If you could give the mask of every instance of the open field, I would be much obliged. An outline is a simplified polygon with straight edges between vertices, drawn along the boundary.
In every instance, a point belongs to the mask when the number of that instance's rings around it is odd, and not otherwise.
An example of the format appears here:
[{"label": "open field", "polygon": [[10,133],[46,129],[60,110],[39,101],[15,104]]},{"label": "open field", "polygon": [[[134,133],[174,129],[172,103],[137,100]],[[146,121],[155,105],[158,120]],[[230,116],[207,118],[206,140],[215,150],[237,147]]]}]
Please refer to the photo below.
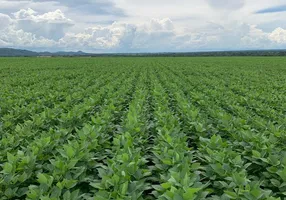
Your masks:
[{"label": "open field", "polygon": [[148,199],[177,200],[210,199],[214,200],[243,199],[251,200],[284,199],[286,195],[286,59],[281,57],[183,58],[136,58],[0,58],[0,199],[63,200],[91,199],[100,200],[112,199],[125,200]]}]

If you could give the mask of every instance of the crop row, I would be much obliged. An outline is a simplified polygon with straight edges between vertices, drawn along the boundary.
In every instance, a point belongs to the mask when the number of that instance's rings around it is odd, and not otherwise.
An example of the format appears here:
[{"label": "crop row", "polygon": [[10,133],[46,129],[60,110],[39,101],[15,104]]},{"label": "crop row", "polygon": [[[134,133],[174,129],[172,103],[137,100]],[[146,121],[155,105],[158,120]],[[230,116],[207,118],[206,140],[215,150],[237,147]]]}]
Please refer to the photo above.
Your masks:
[{"label": "crop row", "polygon": [[26,58],[10,59],[2,58],[0,66],[1,85],[0,92],[0,199],[6,200],[11,199],[47,200],[70,199],[114,199],[131,200],[140,199],[181,200],[204,199],[216,200],[223,199],[273,200],[284,199],[286,195],[286,129],[285,106],[286,76],[282,73],[284,58],[248,58],[244,60],[237,58],[104,58],[89,59],[73,58],[30,59]]}]

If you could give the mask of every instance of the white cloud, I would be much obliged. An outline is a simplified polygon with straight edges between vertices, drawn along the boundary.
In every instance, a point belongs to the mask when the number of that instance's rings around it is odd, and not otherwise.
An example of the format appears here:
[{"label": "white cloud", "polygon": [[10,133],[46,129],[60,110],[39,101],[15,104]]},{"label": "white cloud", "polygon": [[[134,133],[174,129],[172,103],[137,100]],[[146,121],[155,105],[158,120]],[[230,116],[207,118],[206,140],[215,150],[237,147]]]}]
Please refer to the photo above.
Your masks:
[{"label": "white cloud", "polygon": [[233,1],[227,0],[206,0],[209,5],[215,8],[222,9],[239,9],[243,7],[245,3],[245,1],[243,0],[237,0]]},{"label": "white cloud", "polygon": [[0,39],[0,47],[3,46],[5,47],[8,46],[10,45],[6,42]]},{"label": "white cloud", "polygon": [[2,45],[12,47],[14,46],[24,48],[37,47],[42,47],[47,48],[52,46],[55,42],[42,37],[38,38],[34,35],[35,34],[25,32],[22,30],[17,30],[12,27],[9,27],[4,30],[5,31],[0,31],[0,38]]},{"label": "white cloud", "polygon": [[[0,14],[0,46],[36,48],[46,49],[69,50],[101,51],[106,52],[142,52],[175,51],[215,50],[236,49],[269,48],[280,48],[286,45],[286,30],[279,28],[266,32],[255,23],[245,23],[247,10],[252,10],[246,5],[250,5],[248,1],[231,2],[223,7],[227,8],[230,6],[233,11],[229,12],[225,9],[216,7],[224,3],[224,0],[217,1],[207,0],[208,4],[203,4],[202,1],[193,0],[194,5],[189,10],[194,13],[195,17],[187,18],[175,17],[182,5],[176,4],[169,0],[166,0],[164,6],[168,11],[172,6],[177,13],[170,12],[171,17],[152,17],[160,1],[154,3],[154,8],[150,8],[150,16],[148,19],[144,14],[147,10],[148,6],[142,4],[142,12],[138,10],[138,16],[130,17],[134,19],[138,17],[139,21],[127,20],[121,20],[105,25],[103,24],[99,25],[92,23],[86,23],[79,22],[69,14],[60,9],[51,10],[47,12],[40,12],[37,10],[29,8],[22,9],[9,15],[5,14]],[[130,2],[131,4],[127,10],[131,8],[133,4],[128,0],[119,0],[117,5],[125,5],[121,2]],[[188,9],[183,6],[182,13],[186,14]],[[165,11],[158,10],[158,16],[163,15]],[[186,5],[190,5],[188,0],[182,0]],[[203,17],[196,18],[204,13],[201,11],[207,11]],[[254,20],[252,13],[249,18]],[[145,0],[150,3],[154,1],[149,0]],[[241,20],[239,20],[239,14],[241,14]],[[136,2],[141,3],[137,0],[133,0]]]},{"label": "white cloud", "polygon": [[26,9],[22,9],[19,11],[15,13],[14,12],[15,19],[20,20],[30,20],[36,22],[56,23],[65,23],[72,24],[72,20],[69,19],[65,17],[64,13],[60,10],[58,9],[52,12],[48,12],[41,15],[39,14],[35,11],[30,8]]},{"label": "white cloud", "polygon": [[175,31],[173,23],[170,19],[166,18],[167,19],[153,19],[146,23],[138,25],[131,24],[125,23],[118,23],[116,22],[111,25],[107,26],[96,26],[90,27],[79,33],[68,33],[60,40],[60,44],[66,47],[73,47],[75,46],[83,48],[85,47],[99,49],[111,49],[115,51],[125,50],[126,51],[144,50],[148,51],[153,48],[155,50],[162,46],[166,47],[165,43],[168,43],[170,47],[175,36]]},{"label": "white cloud", "polygon": [[30,8],[26,10],[24,9],[22,9],[17,12],[12,15],[14,15],[16,19],[32,19],[33,17],[37,12],[33,10]]},{"label": "white cloud", "polygon": [[174,29],[174,25],[172,21],[168,18],[165,18],[160,20],[156,19],[152,19],[146,26],[148,30],[152,32],[153,31],[173,31]]},{"label": "white cloud", "polygon": [[0,30],[1,30],[5,29],[11,25],[12,21],[12,20],[8,15],[2,14],[0,12],[0,25],[1,23]]},{"label": "white cloud", "polygon": [[65,27],[71,24],[71,21],[65,17],[63,13],[59,10],[52,12],[45,13],[41,15],[37,14],[37,12],[31,9],[24,10],[23,9],[18,12],[10,16],[0,13],[0,24],[1,22],[0,31],[0,46],[4,47],[39,48],[43,48],[47,49],[51,47],[57,43],[55,38],[62,38],[65,34]]},{"label": "white cloud", "polygon": [[243,48],[261,49],[265,49],[269,48],[270,45],[271,47],[271,42],[268,38],[268,33],[263,32],[261,29],[257,28],[257,26],[253,25],[249,25],[249,30],[241,39],[241,43]]},{"label": "white cloud", "polygon": [[279,44],[286,44],[286,30],[279,27],[280,28],[276,28],[271,34],[270,32],[269,38],[270,40],[275,42]]},{"label": "white cloud", "polygon": [[81,48],[96,49],[108,49],[115,48],[118,46],[126,28],[124,25],[113,23],[112,25],[108,26],[95,26],[87,28],[82,32],[78,33],[68,33],[59,41],[60,45],[62,45],[68,48],[77,47],[83,49]]},{"label": "white cloud", "polygon": [[48,12],[43,14],[39,14],[35,11],[29,8],[30,9],[22,9],[19,11],[13,14],[15,18],[15,23],[17,28],[34,34],[39,37],[45,37],[45,38],[57,40],[61,38],[65,35],[65,31],[71,26],[73,25],[73,24],[72,20],[68,19],[60,9],[56,10],[52,12]]}]

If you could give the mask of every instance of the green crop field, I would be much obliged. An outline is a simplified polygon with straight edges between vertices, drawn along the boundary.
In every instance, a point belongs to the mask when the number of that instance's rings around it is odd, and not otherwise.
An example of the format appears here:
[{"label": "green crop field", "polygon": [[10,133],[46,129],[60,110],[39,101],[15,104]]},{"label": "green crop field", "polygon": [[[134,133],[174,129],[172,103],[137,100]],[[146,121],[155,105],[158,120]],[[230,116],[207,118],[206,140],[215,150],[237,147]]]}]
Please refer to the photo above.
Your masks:
[{"label": "green crop field", "polygon": [[238,57],[174,58],[167,57],[155,58],[116,58],[0,58],[0,200],[28,199],[33,200],[106,200],[110,199],[119,200],[156,199],[165,200],[199,200],[203,199],[218,200],[238,199],[243,200],[284,200],[286,196],[286,57]]}]

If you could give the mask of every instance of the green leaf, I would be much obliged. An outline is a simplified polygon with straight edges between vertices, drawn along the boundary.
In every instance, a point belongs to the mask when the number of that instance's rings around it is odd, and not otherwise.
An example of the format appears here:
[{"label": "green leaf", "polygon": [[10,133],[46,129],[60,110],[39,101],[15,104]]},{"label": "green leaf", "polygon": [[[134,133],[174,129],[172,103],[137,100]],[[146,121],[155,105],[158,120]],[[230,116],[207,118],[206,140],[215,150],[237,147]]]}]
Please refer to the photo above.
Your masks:
[{"label": "green leaf", "polygon": [[125,171],[121,171],[121,174],[124,178],[126,175]]},{"label": "green leaf", "polygon": [[260,189],[253,189],[253,191],[252,189],[250,193],[257,199],[260,199],[263,195],[263,194]]},{"label": "green leaf", "polygon": [[286,181],[286,168],[285,166],[284,170],[281,170],[278,172],[277,173],[282,179],[285,183]]},{"label": "green leaf", "polygon": [[231,191],[224,191],[224,192],[227,196],[228,197],[231,199],[237,199],[238,197],[236,193]]},{"label": "green leaf", "polygon": [[64,182],[65,188],[70,189],[74,187],[76,186],[74,185],[76,185],[78,181],[76,180],[72,180],[64,179]]},{"label": "green leaf", "polygon": [[14,190],[13,192],[12,188],[7,188],[4,193],[6,197],[11,198],[15,195]]},{"label": "green leaf", "polygon": [[168,135],[166,135],[166,141],[170,144],[171,144],[173,139],[171,139],[173,138]]},{"label": "green leaf", "polygon": [[270,180],[271,182],[275,187],[279,188],[281,184],[280,181],[279,181],[275,179],[272,179]]},{"label": "green leaf", "polygon": [[191,200],[195,198],[195,194],[201,190],[201,188],[188,188],[187,190],[183,195],[184,200]]},{"label": "green leaf", "polygon": [[252,153],[255,158],[261,158],[261,156],[260,152],[256,151],[257,150],[252,150]]},{"label": "green leaf", "polygon": [[233,181],[236,185],[241,186],[246,184],[246,176],[245,178],[242,174],[236,173],[235,172],[232,176]]},{"label": "green leaf", "polygon": [[200,167],[200,163],[193,163],[191,166],[191,168],[194,172],[194,170],[198,170],[201,166]]},{"label": "green leaf", "polygon": [[63,200],[71,200],[71,194],[69,190],[65,192],[63,196]]},{"label": "green leaf", "polygon": [[45,196],[41,196],[41,200],[54,200],[50,198],[51,197]]},{"label": "green leaf", "polygon": [[51,199],[59,199],[62,193],[61,189],[55,186],[53,187],[52,188],[50,196]]},{"label": "green leaf", "polygon": [[28,196],[29,198],[35,200],[33,199],[38,199],[38,198],[40,194],[38,192],[36,188],[35,190],[35,186],[29,186],[29,190],[27,194],[27,198]]},{"label": "green leaf", "polygon": [[178,195],[180,194],[175,193],[173,199],[176,200],[185,200],[180,196],[182,195]]},{"label": "green leaf", "polygon": [[37,179],[38,177],[37,181],[41,184],[48,184],[48,180],[44,174],[41,173],[37,175]]},{"label": "green leaf", "polygon": [[16,161],[16,157],[10,153],[8,151],[7,153],[7,158],[9,163],[14,163]]},{"label": "green leaf", "polygon": [[56,185],[58,188],[63,189],[64,187],[64,185],[60,182],[59,181]]},{"label": "green leaf", "polygon": [[164,190],[161,185],[152,185],[152,189],[153,188],[157,191],[164,191]]},{"label": "green leaf", "polygon": [[74,157],[75,153],[75,151],[74,151],[72,146],[68,146],[66,149],[66,153],[70,159],[71,158]]},{"label": "green leaf", "polygon": [[172,165],[172,160],[168,159],[162,159],[162,162],[167,165]]},{"label": "green leaf", "polygon": [[167,189],[169,189],[172,185],[172,184],[168,182],[166,183],[161,184],[162,188]]},{"label": "green leaf", "polygon": [[121,190],[121,194],[124,195],[127,193],[128,187],[128,182],[126,182],[122,185]]},{"label": "green leaf", "polygon": [[20,183],[21,182],[22,183],[27,180],[28,176],[25,171],[22,175],[20,175],[18,179]]},{"label": "green leaf", "polygon": [[76,190],[72,192],[71,195],[71,200],[78,200],[79,198],[79,194],[80,190]]},{"label": "green leaf", "polygon": [[90,187],[91,186],[94,188],[101,190],[105,189],[104,188],[101,183],[90,183]]},{"label": "green leaf", "polygon": [[5,174],[9,174],[12,173],[13,169],[13,168],[12,164],[6,162],[3,167],[3,171]]}]

